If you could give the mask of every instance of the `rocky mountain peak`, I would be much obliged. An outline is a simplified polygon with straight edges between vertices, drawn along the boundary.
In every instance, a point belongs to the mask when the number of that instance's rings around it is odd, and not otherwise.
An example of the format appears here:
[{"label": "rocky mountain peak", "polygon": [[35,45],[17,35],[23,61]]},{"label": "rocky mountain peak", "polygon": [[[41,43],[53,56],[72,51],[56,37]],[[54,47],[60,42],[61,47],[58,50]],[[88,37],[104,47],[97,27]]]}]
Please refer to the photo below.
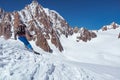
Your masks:
[{"label": "rocky mountain peak", "polygon": [[113,29],[115,29],[119,27],[119,25],[117,23],[113,22],[112,21],[111,25]]},{"label": "rocky mountain peak", "polygon": [[119,26],[117,23],[113,22],[109,25],[106,25],[102,27],[102,31],[105,31],[118,28]]},{"label": "rocky mountain peak", "polygon": [[[57,48],[61,51],[63,51],[63,48],[59,39],[60,35],[65,34],[63,35],[68,36],[69,34],[69,26],[65,20],[56,12],[54,10],[50,10],[42,7],[36,0],[33,0],[31,4],[28,5],[23,9],[19,11],[9,13],[5,12],[1,9],[0,10],[0,26],[1,32],[0,32],[1,34],[0,35],[2,35],[6,36],[6,39],[10,38],[12,33],[10,32],[14,32],[14,29],[17,28],[20,23],[24,23],[26,25],[32,36],[26,35],[28,40],[34,40],[37,46],[38,46],[44,50],[48,52],[52,52],[52,50],[49,45],[47,39],[51,40],[51,43],[57,47],[55,48]],[[10,35],[6,34],[7,29],[6,29],[7,27]],[[7,25],[6,23],[7,21]],[[4,23],[6,24],[3,24]]]},{"label": "rocky mountain peak", "polygon": [[[67,38],[68,37],[74,34],[75,33],[77,33],[81,36],[77,36],[79,40],[81,40],[87,42],[87,40],[91,40],[91,39],[96,37],[97,35],[94,33],[86,29],[84,29],[82,30],[76,27],[75,28],[71,28],[69,24],[67,22],[60,14],[53,10],[51,10],[47,8],[42,7],[36,0],[33,0],[31,4],[28,5],[23,9],[19,11],[8,13],[9,12],[4,12],[4,10],[0,9],[0,36],[4,35],[6,39],[8,39],[14,36],[14,29],[16,29],[20,23],[24,23],[27,27],[30,33],[31,34],[26,34],[27,39],[29,40],[33,40],[37,46],[43,49],[44,51],[51,52],[53,51],[51,47],[49,42],[57,48],[58,48],[58,50],[62,52],[65,49],[62,46],[60,39],[60,36],[63,35]],[[8,32],[10,33],[7,33]]]},{"label": "rocky mountain peak", "polygon": [[87,29],[82,27],[83,28],[80,28],[78,32],[79,32],[79,35],[77,37],[77,42],[79,42],[81,40],[85,42],[89,41],[93,38],[96,38],[97,37],[96,33]]},{"label": "rocky mountain peak", "polygon": [[0,8],[0,22],[4,16],[4,10]]},{"label": "rocky mountain peak", "polygon": [[29,6],[33,9],[39,6],[39,7],[43,7],[35,0],[33,0],[31,4],[27,5]]},{"label": "rocky mountain peak", "polygon": [[79,29],[77,26],[75,27],[74,27],[73,31],[74,33],[78,33]]},{"label": "rocky mountain peak", "polygon": [[4,13],[4,11],[1,7],[0,9],[0,13]]}]

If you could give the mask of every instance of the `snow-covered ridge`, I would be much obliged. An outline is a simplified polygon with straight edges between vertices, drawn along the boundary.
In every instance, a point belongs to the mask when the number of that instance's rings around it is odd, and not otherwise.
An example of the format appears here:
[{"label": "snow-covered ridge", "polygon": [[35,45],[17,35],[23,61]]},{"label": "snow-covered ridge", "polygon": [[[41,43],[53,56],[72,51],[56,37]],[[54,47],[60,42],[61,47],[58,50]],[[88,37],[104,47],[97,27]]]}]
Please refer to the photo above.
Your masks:
[{"label": "snow-covered ridge", "polygon": [[[22,10],[9,13],[6,12],[6,14],[2,13],[4,14],[0,13],[3,15],[2,20],[0,17],[0,26],[8,27],[11,29],[6,29],[9,31],[3,32],[4,31],[3,29],[5,28],[0,27],[1,30],[0,35],[4,35],[7,39],[11,37],[11,31],[13,32],[12,35],[13,38],[14,34],[14,27],[16,27],[20,24],[19,23],[23,22],[27,27],[30,32],[31,33],[35,33],[32,37],[28,36],[27,37],[28,40],[33,40],[33,38],[37,38],[35,43],[38,44],[39,47],[48,52],[50,52],[53,50],[49,47],[48,42],[46,39],[49,39],[54,42],[53,45],[55,45],[60,51],[64,51],[63,50],[60,40],[59,42],[59,38],[58,35],[61,34],[66,35],[70,35],[68,34],[69,32],[69,26],[65,20],[58,13],[54,11],[54,12],[51,10],[46,9],[40,5],[37,1],[32,1],[32,3],[28,5],[23,9]],[[37,34],[41,34],[44,39],[44,40],[37,37],[34,36],[40,36]],[[51,36],[56,36],[54,40],[56,41],[51,40],[54,39],[49,37]],[[46,45],[40,45],[40,43],[44,43],[48,45]],[[44,41],[41,41],[39,40],[43,40]],[[59,43],[58,45],[56,44]],[[7,33],[8,32],[10,33]],[[56,35],[53,35],[54,34]],[[47,35],[47,38],[46,37]]]},{"label": "snow-covered ridge", "polygon": [[50,12],[52,12],[56,14],[62,19],[64,20],[64,19],[59,13],[54,10],[50,10],[49,8],[44,8],[45,11],[48,16],[50,16]]},{"label": "snow-covered ridge", "polygon": [[111,24],[103,26],[102,29],[102,31],[111,30],[111,29],[115,29],[120,27],[120,25],[114,22],[111,23]]},{"label": "snow-covered ridge", "polygon": [[57,11],[53,10],[50,11],[53,12],[57,14],[60,18],[64,20],[64,19]]},{"label": "snow-covered ridge", "polygon": [[[76,37],[81,35],[83,32],[87,35],[92,35],[88,32],[92,32],[88,30],[85,32],[86,30],[82,28],[80,29],[76,28],[76,33],[73,32],[73,28],[70,28],[66,21],[56,12],[43,7],[37,3],[33,2],[20,11],[17,11],[12,13],[8,13],[4,14],[2,10],[1,9],[2,15],[0,26],[1,33],[0,35],[9,37],[8,41],[3,39],[4,38],[0,38],[0,80],[120,80],[120,53],[119,55],[120,49],[120,39],[118,39],[118,34],[120,34],[120,26],[115,23],[111,23],[113,24],[107,26],[106,31],[98,30],[99,31],[94,31],[97,35],[97,37],[86,43],[82,41],[76,42]],[[35,31],[39,31],[39,27],[40,28],[40,32],[44,32],[42,33],[38,33],[43,36],[41,37],[38,34],[38,38],[33,41],[33,40],[30,41],[32,45],[35,50],[41,53],[42,54],[38,56],[31,52],[27,51],[22,43],[18,41],[11,39],[10,34],[4,34],[13,31],[12,32],[14,31],[15,16],[16,18],[16,22],[20,20],[26,24],[32,31],[35,35],[36,37],[37,35]],[[47,47],[49,46],[53,50],[53,54],[45,52],[41,47],[43,46],[36,47],[35,41],[37,40],[37,45],[39,45],[39,43],[43,43],[48,44]],[[59,52],[57,48],[61,46],[59,45],[58,47],[58,43],[62,43],[64,50],[63,52]],[[9,31],[4,32],[4,28]],[[5,28],[12,28],[11,31],[10,30]],[[85,35],[82,35],[85,39],[86,39]],[[7,24],[6,26],[6,22],[8,22]],[[53,43],[55,44],[57,45],[53,45]],[[47,36],[47,38],[45,37],[44,36]],[[115,25],[114,27],[112,26]]]}]

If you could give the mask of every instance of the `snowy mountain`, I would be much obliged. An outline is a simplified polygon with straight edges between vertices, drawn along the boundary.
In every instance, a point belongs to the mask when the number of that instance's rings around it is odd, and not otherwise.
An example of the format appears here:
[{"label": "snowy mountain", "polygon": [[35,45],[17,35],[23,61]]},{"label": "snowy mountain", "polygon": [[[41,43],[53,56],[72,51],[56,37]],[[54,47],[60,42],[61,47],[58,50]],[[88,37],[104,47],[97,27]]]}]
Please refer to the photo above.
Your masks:
[{"label": "snowy mountain", "polygon": [[[88,30],[84,28],[80,28],[76,27],[72,28],[65,20],[60,14],[53,10],[50,10],[47,8],[42,7],[37,1],[33,1],[32,3],[28,5],[23,9],[19,11],[10,12],[6,12],[2,9],[0,9],[0,80],[120,80],[120,48],[120,44],[119,46],[120,40],[120,25],[114,22],[109,25],[103,26],[102,29],[98,30]],[[28,30],[29,30],[32,35],[32,38],[28,35],[26,35],[28,39],[32,45],[35,51],[39,52],[42,55],[37,55],[31,52],[29,52],[19,40],[14,40],[14,30],[18,25],[18,24],[22,22],[27,25]]]},{"label": "snowy mountain", "polygon": [[49,53],[44,51],[35,45],[34,41],[30,41],[34,49],[35,50],[41,54],[42,55],[37,55],[31,52],[29,52],[19,40],[10,39],[6,40],[2,37],[0,37],[0,80],[119,80],[120,78],[120,53],[119,55],[120,48],[119,50],[120,45],[117,45],[120,43],[120,39],[116,38],[119,33],[120,29],[120,27],[116,29],[112,29],[108,31],[104,31],[100,30],[97,33],[97,38],[94,39],[88,42],[80,41],[79,44],[75,41],[76,37],[79,33],[74,34],[74,35],[67,38],[63,35],[60,39],[64,48],[64,50],[62,53],[57,50],[55,46],[53,46],[51,42],[50,44],[50,48],[51,46],[54,50],[52,54]]},{"label": "snowy mountain", "polygon": [[[38,3],[37,1],[33,1],[32,3],[28,5],[23,9],[21,11],[17,11],[10,13],[3,11],[5,10],[0,9],[0,22],[1,30],[0,35],[4,35],[6,39],[8,39],[14,35],[14,30],[21,22],[27,25],[28,28],[32,35],[32,36],[31,38],[28,34],[27,37],[30,40],[35,40],[36,45],[43,49],[44,50],[48,52],[51,52],[52,49],[50,48],[47,40],[51,40],[52,43],[61,51],[63,51],[63,48],[60,41],[59,40],[59,35],[62,34],[66,35],[66,36],[70,35],[68,34],[69,30],[69,26],[67,22],[56,12],[55,11],[44,8],[39,4]],[[13,34],[11,36],[11,32],[12,30]],[[8,28],[10,29],[5,29]],[[44,43],[46,44],[43,44]]]},{"label": "snowy mountain", "polygon": [[[57,47],[61,53],[64,49],[62,45],[61,46],[60,36],[63,35],[67,38],[75,33],[76,29],[74,29],[68,25],[68,24],[65,20],[60,14],[53,10],[49,10],[48,8],[43,8],[37,1],[33,1],[32,3],[28,5],[23,9],[19,11],[15,11],[10,13],[3,11],[5,10],[0,9],[0,35],[3,35],[6,39],[13,38],[14,34],[14,30],[21,22],[27,25],[28,29],[32,35],[33,36],[26,35],[29,41],[30,40],[34,40],[34,41],[36,44],[38,46],[44,50],[44,51],[48,52],[52,52],[53,50],[48,43],[48,40],[50,40],[52,44],[53,45]],[[86,29],[77,29],[79,30],[78,33],[80,33],[80,36],[76,37],[76,41],[77,39],[77,38],[86,42],[87,40],[91,40],[91,39],[96,37],[96,35],[95,33],[90,31]]]}]

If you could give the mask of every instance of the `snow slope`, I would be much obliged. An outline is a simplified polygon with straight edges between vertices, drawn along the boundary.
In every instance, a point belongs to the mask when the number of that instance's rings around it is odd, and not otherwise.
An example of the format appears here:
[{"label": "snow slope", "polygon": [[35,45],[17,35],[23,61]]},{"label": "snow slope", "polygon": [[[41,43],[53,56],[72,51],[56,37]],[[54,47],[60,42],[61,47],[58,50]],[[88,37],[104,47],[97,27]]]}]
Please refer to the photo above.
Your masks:
[{"label": "snow slope", "polygon": [[[8,40],[7,41],[2,38],[0,38],[0,42],[3,42],[1,43],[0,44],[0,80],[113,80],[110,76],[102,75],[99,74],[91,71],[91,70],[84,69],[84,66],[82,69],[79,65],[81,64],[70,60],[66,59],[65,58],[63,55],[59,54],[56,53],[56,54],[45,53],[45,52],[40,55],[33,54],[33,53],[26,50],[21,42],[13,40],[12,39]],[[114,77],[114,80],[116,80],[118,79],[116,79]]]},{"label": "snow slope", "polygon": [[120,45],[118,45],[120,41],[117,37],[119,33],[120,29],[119,27],[118,29],[114,30],[109,30],[104,32],[100,30],[97,32],[97,38],[94,39],[86,43],[81,41],[80,43],[76,42],[76,36],[79,34],[75,34],[72,36],[67,38],[63,36],[62,35],[60,39],[64,48],[64,50],[61,54],[56,47],[52,45],[50,41],[48,41],[52,48],[54,50],[52,54],[50,53],[45,52],[41,49],[35,46],[34,42],[30,42],[35,50],[41,53],[41,55],[37,55],[33,53],[26,50],[24,46],[20,41],[11,39],[7,40],[4,40],[3,37],[0,37],[0,80],[120,80],[120,52]]},{"label": "snow slope", "polygon": [[64,55],[70,59],[74,60],[75,61],[89,63],[103,65],[107,65],[117,67],[119,66],[120,68],[120,49],[119,49],[120,47],[119,42],[120,44],[120,39],[118,39],[118,35],[120,31],[120,28],[119,28],[115,30],[114,29],[106,31],[101,31],[100,29],[97,33],[96,31],[97,36],[98,37],[93,39],[93,40],[86,42],[88,43],[80,41],[78,45],[78,42],[76,42],[76,36],[79,34],[75,34],[67,39],[66,41],[66,39],[62,37],[61,40],[64,50],[65,49],[63,53]]},{"label": "snow slope", "polygon": [[78,45],[77,43],[79,42],[75,42],[76,38],[76,36],[79,34],[74,34],[74,36],[69,37],[66,41],[65,38],[61,37],[62,44],[65,49],[63,53],[64,56],[69,59],[81,65],[78,65],[88,69],[94,71],[92,72],[98,73],[102,75],[106,75],[110,77],[111,75],[111,79],[114,80],[115,79],[112,79],[114,77],[118,79],[119,80],[120,80],[120,51],[119,47],[120,49],[120,39],[118,39],[118,35],[120,32],[120,27],[116,29],[111,29],[107,31],[98,30],[100,31],[96,32],[97,36],[98,37],[86,43],[81,41],[81,43],[80,41]]}]

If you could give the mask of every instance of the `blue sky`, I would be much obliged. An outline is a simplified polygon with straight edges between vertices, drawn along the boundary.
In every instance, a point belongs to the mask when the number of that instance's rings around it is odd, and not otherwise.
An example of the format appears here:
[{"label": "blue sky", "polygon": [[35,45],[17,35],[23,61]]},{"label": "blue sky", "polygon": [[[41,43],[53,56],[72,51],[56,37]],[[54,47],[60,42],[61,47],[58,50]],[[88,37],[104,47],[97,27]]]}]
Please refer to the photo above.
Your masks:
[{"label": "blue sky", "polygon": [[[120,0],[38,0],[39,3],[44,7],[57,11],[60,15],[64,17],[67,22],[72,26],[85,27],[89,29],[98,29],[102,27],[104,25],[109,24],[114,21],[115,22],[119,24],[120,24]],[[31,3],[33,1],[31,0],[0,0],[0,8],[3,8],[5,11],[10,12],[16,10],[20,10],[24,8],[25,6],[26,5]]]}]

